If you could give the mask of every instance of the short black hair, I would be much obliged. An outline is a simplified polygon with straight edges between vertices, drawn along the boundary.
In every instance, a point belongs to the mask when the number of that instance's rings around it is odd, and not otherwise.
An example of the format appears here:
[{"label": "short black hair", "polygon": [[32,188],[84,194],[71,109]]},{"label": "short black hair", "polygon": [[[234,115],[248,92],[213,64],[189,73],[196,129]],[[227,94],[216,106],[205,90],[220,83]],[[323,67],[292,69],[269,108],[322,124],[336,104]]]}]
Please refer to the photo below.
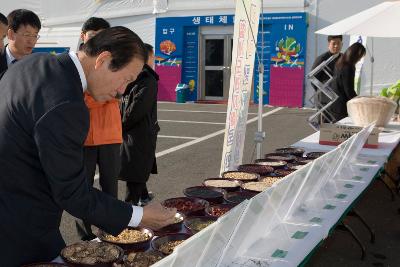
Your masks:
[{"label": "short black hair", "polygon": [[9,13],[7,17],[8,21],[8,28],[14,31],[15,33],[19,29],[21,25],[27,26],[28,25],[39,30],[41,29],[41,23],[39,17],[33,12],[29,10],[25,9],[16,9]]},{"label": "short black hair", "polygon": [[328,35],[327,39],[328,41],[329,42],[334,39],[340,39],[342,41],[343,40],[343,36],[341,35]]},{"label": "short black hair", "polygon": [[1,23],[7,26],[8,25],[8,21],[6,16],[1,13],[0,14],[0,23]]},{"label": "short black hair", "polygon": [[85,33],[88,31],[96,31],[110,28],[110,24],[105,19],[96,17],[92,17],[85,21],[85,22],[82,27],[82,32]]},{"label": "short black hair", "polygon": [[98,56],[101,52],[107,51],[111,53],[112,59],[110,66],[111,71],[117,71],[131,62],[133,58],[138,58],[143,60],[143,62],[147,62],[148,56],[146,48],[140,37],[128,28],[121,26],[116,26],[103,30],[87,41],[82,47],[82,51],[87,55],[93,57]]},{"label": "short black hair", "polygon": [[154,53],[153,48],[153,46],[147,43],[144,43],[144,45],[148,54]]}]

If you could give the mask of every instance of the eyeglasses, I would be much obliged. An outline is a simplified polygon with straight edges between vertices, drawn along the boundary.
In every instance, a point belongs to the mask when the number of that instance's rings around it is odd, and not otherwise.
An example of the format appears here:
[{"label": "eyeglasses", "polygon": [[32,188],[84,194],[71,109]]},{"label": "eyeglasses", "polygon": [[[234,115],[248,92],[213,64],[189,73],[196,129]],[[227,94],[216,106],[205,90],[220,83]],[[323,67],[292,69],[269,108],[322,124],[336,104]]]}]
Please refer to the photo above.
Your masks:
[{"label": "eyeglasses", "polygon": [[24,37],[25,38],[30,38],[38,40],[40,37],[41,36],[37,34],[21,33],[15,33],[17,34]]}]

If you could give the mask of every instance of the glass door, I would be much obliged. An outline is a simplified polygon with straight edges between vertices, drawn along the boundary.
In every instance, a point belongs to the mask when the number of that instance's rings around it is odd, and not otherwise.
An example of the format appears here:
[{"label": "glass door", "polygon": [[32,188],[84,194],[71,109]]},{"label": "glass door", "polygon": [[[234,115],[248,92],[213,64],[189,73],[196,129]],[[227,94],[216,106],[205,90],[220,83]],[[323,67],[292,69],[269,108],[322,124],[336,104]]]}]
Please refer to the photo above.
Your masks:
[{"label": "glass door", "polygon": [[228,98],[229,94],[230,71],[232,51],[232,34],[226,34],[220,35],[212,34],[207,35],[202,35],[201,64],[202,62],[201,72],[202,98],[206,100],[223,100]]}]

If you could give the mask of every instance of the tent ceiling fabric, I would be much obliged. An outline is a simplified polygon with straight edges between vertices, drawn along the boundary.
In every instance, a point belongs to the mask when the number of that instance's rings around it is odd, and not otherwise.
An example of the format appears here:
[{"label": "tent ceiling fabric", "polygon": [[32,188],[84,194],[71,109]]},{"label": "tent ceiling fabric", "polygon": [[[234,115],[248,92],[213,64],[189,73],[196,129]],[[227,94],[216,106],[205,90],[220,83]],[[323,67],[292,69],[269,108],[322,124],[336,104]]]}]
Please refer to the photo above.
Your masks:
[{"label": "tent ceiling fabric", "polygon": [[358,35],[372,37],[385,37],[389,38],[394,37],[400,37],[400,1],[395,1],[393,2],[385,2],[347,18],[333,24],[315,32],[318,34],[329,35]]}]

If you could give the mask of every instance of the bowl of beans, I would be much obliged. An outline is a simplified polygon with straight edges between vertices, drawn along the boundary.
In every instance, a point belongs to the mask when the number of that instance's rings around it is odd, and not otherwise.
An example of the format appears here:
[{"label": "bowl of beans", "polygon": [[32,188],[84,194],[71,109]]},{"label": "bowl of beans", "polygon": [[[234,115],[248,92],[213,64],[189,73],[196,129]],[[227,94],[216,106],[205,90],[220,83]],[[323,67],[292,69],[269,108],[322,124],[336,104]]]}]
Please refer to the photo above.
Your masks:
[{"label": "bowl of beans", "polygon": [[275,152],[278,153],[289,154],[297,156],[303,156],[303,155],[305,151],[303,148],[297,147],[285,147],[281,148],[275,149]]},{"label": "bowl of beans", "polygon": [[147,228],[137,227],[129,227],[124,229],[121,233],[115,236],[107,233],[101,230],[100,229],[97,235],[100,240],[104,242],[110,243],[118,246],[122,248],[126,251],[144,251],[149,248],[150,242],[154,235],[153,231]]},{"label": "bowl of beans", "polygon": [[280,153],[269,153],[264,155],[264,158],[270,160],[275,160],[284,161],[288,163],[295,161],[296,157],[296,156],[290,154]]},{"label": "bowl of beans", "polygon": [[238,191],[236,192],[232,192],[228,193],[224,196],[224,200],[228,203],[236,205],[239,204],[244,201],[250,199],[257,194],[256,192],[246,191]]},{"label": "bowl of beans", "polygon": [[262,159],[257,159],[253,162],[256,164],[261,165],[265,165],[273,168],[274,169],[278,169],[285,168],[287,166],[287,162],[282,160],[263,159]]},{"label": "bowl of beans", "polygon": [[291,169],[287,168],[289,169],[279,169],[274,171],[274,175],[282,177],[284,177],[290,174],[295,171],[297,170],[295,169]]},{"label": "bowl of beans", "polygon": [[207,215],[214,217],[219,217],[223,215],[233,208],[236,205],[232,204],[218,204],[214,205],[210,205],[209,207],[207,207],[205,211]]},{"label": "bowl of beans", "polygon": [[192,216],[186,218],[183,224],[184,224],[185,228],[189,230],[190,232],[194,234],[202,230],[216,221],[217,219],[216,217],[202,216]]},{"label": "bowl of beans", "polygon": [[229,192],[236,191],[240,189],[240,184],[241,186],[242,182],[238,180],[222,178],[209,178],[205,180],[204,180],[203,184],[204,186],[215,187],[223,189]]},{"label": "bowl of beans", "polygon": [[306,157],[310,159],[315,159],[325,154],[327,152],[322,152],[312,151],[314,152],[310,152],[306,153]]},{"label": "bowl of beans", "polygon": [[181,231],[183,222],[185,217],[183,213],[178,212],[175,214],[174,223],[171,224],[154,231],[156,235],[160,235],[168,233],[175,233]]},{"label": "bowl of beans", "polygon": [[238,166],[238,171],[248,172],[252,173],[256,173],[260,175],[265,175],[269,174],[274,171],[274,168],[270,166],[266,165],[258,164],[244,164]]},{"label": "bowl of beans", "polygon": [[258,193],[263,191],[272,186],[272,183],[270,183],[263,181],[258,181],[254,182],[250,182],[242,185],[242,189],[244,190],[256,192]]},{"label": "bowl of beans", "polygon": [[255,181],[259,179],[260,175],[257,173],[253,173],[241,171],[227,171],[222,174],[222,177],[225,178],[239,180],[242,182],[246,182]]},{"label": "bowl of beans", "polygon": [[204,211],[205,209],[209,204],[209,202],[203,199],[198,198],[184,197],[179,197],[177,198],[173,198],[167,199],[161,202],[161,204],[165,207],[172,208],[176,208],[178,211],[186,216],[197,215],[204,215]]},{"label": "bowl of beans", "polygon": [[152,248],[157,251],[159,251],[165,255],[169,255],[173,252],[176,247],[182,243],[191,236],[190,234],[182,233],[177,233],[175,234],[168,234],[154,238],[151,243]]}]

